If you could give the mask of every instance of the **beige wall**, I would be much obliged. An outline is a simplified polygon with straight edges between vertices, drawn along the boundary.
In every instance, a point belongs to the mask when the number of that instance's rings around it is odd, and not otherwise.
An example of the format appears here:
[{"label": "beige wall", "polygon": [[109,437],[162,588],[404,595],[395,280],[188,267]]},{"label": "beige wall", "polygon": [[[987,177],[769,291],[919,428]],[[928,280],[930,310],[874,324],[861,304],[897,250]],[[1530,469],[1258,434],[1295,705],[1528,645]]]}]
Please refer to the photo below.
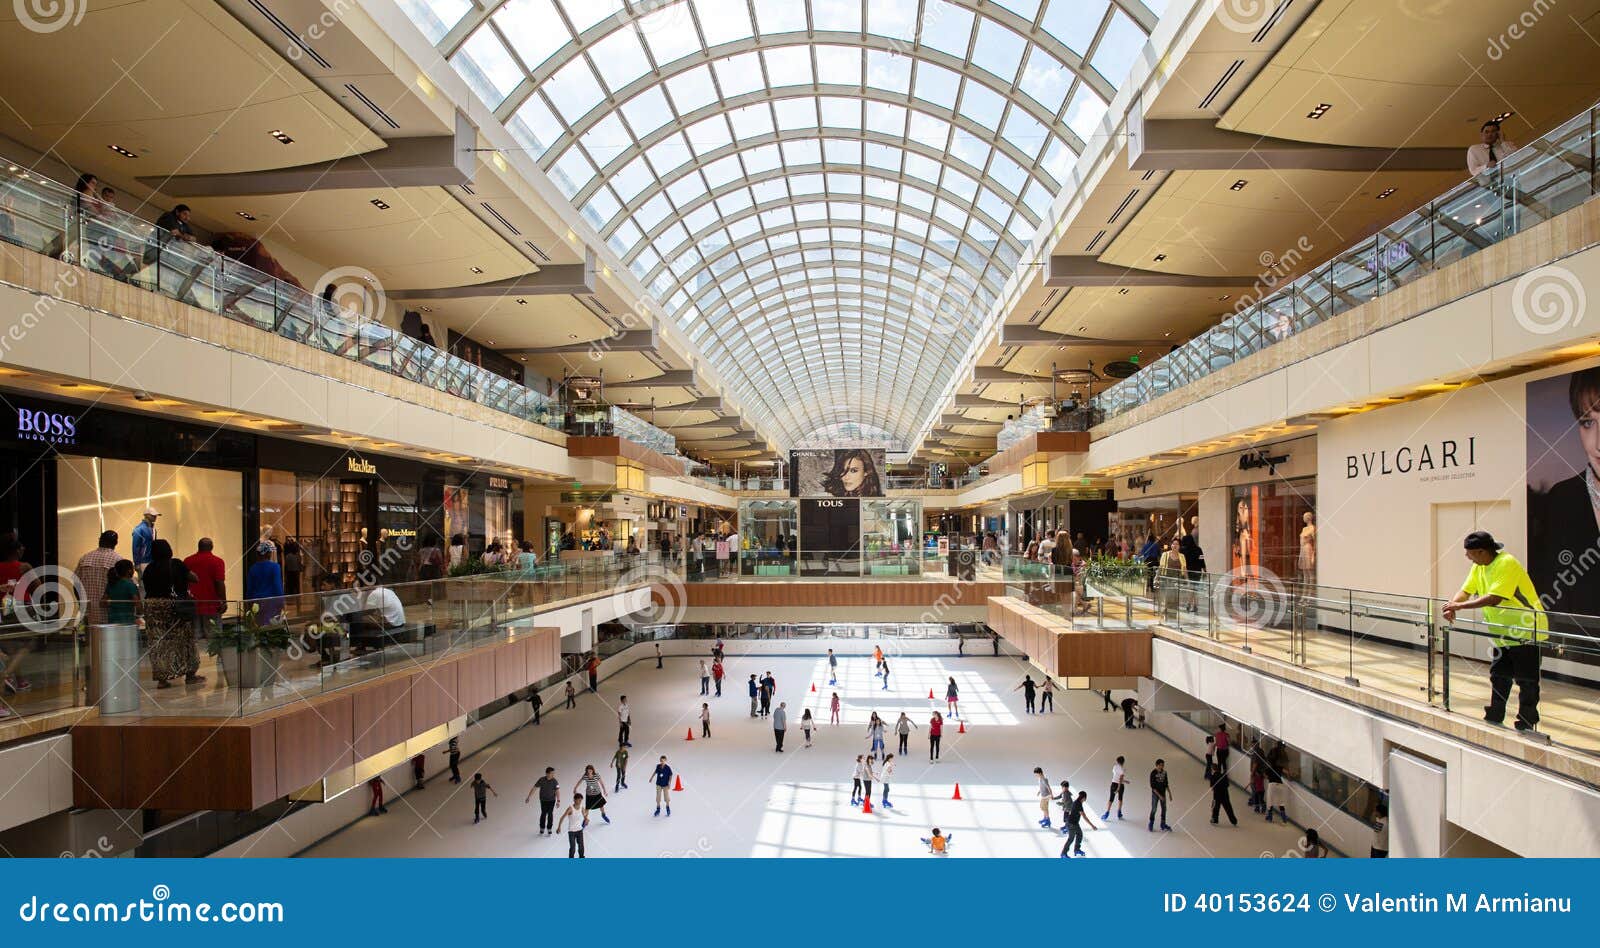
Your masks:
[{"label": "beige wall", "polygon": [[234,472],[117,460],[98,460],[80,457],[62,457],[58,463],[58,547],[64,566],[71,568],[82,554],[96,547],[100,532],[111,528],[119,533],[118,553],[131,559],[131,535],[147,502],[162,513],[157,523],[157,536],[170,542],[179,558],[194,552],[199,538],[206,535],[214,539],[216,553],[228,563],[230,573],[236,573],[244,552],[241,474]]}]

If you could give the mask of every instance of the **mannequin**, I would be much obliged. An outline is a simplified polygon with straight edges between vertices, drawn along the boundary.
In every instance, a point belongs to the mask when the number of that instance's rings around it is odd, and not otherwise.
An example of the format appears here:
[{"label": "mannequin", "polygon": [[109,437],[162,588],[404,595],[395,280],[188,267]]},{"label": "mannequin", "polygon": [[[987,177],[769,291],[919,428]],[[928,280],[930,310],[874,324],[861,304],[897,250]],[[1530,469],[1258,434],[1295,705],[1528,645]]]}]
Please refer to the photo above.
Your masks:
[{"label": "mannequin", "polygon": [[1303,527],[1300,534],[1300,547],[1298,567],[1301,573],[1307,577],[1313,576],[1316,568],[1316,535],[1317,531],[1314,512],[1308,511],[1302,515]]}]

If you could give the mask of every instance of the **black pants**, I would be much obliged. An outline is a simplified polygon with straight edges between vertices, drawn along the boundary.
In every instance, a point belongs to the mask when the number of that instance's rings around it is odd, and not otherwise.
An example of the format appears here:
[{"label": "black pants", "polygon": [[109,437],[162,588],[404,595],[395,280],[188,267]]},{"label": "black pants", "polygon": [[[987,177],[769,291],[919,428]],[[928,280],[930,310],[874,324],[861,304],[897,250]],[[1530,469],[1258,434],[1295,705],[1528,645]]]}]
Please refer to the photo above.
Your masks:
[{"label": "black pants", "polygon": [[487,815],[486,803],[486,799],[475,799],[474,804],[474,823],[481,819],[486,819]]},{"label": "black pants", "polygon": [[592,693],[597,691],[597,674],[594,672],[589,672],[589,689]]},{"label": "black pants", "polygon": [[615,767],[615,776],[614,791],[621,788],[625,783],[625,767],[619,765]]},{"label": "black pants", "polygon": [[908,747],[909,735],[904,733],[898,734],[898,754],[903,755],[908,754]]},{"label": "black pants", "polygon": [[861,792],[861,781],[859,777],[853,778],[852,799],[859,799]]},{"label": "black pants", "polygon": [[703,696],[710,694],[710,678],[707,676],[701,676],[701,690],[700,694]]},{"label": "black pants", "polygon": [[657,668],[662,670],[663,666],[662,656],[658,653],[656,657],[657,663]]},{"label": "black pants", "polygon": [[715,696],[721,696],[722,692],[722,678],[714,678]]},{"label": "black pants", "polygon": [[1041,695],[1040,702],[1040,708],[1041,712],[1047,707],[1053,712],[1053,692],[1045,692]]},{"label": "black pants", "polygon": [[870,800],[872,793],[872,780],[863,780],[862,783],[863,789],[862,800]]},{"label": "black pants", "polygon": [[1218,769],[1226,771],[1227,766],[1227,762],[1230,751],[1230,747],[1218,747],[1215,753],[1216,765]]},{"label": "black pants", "polygon": [[1111,699],[1112,692],[1108,689],[1102,693],[1103,697],[1103,711],[1114,711],[1116,708]]},{"label": "black pants", "polygon": [[540,724],[541,705],[533,705],[533,723],[537,725]]},{"label": "black pants", "polygon": [[1214,823],[1218,822],[1219,812],[1225,812],[1233,825],[1237,825],[1237,820],[1231,802],[1229,793],[1225,789],[1219,792],[1214,790],[1211,812],[1211,821]]},{"label": "black pants", "polygon": [[709,738],[711,734],[710,722],[707,720],[702,722],[702,734],[703,738]]},{"label": "black pants", "polygon": [[575,708],[575,694],[567,694],[565,701],[565,708],[570,709]]},{"label": "black pants", "polygon": [[453,783],[461,783],[461,776],[459,766],[460,759],[458,754],[451,754],[449,760],[449,766],[451,773],[450,781]]},{"label": "black pants", "polygon": [[781,751],[783,748],[784,737],[786,732],[783,730],[775,729],[774,731],[776,751]]},{"label": "black pants", "polygon": [[582,830],[576,831],[568,831],[569,851],[568,858],[586,858],[585,853],[584,835]]},{"label": "black pants", "polygon": [[1124,727],[1131,729],[1134,727],[1134,718],[1132,706],[1123,707]]},{"label": "black pants", "polygon": [[1540,656],[1537,644],[1527,644],[1499,648],[1490,666],[1491,700],[1485,711],[1485,719],[1493,723],[1503,723],[1512,683],[1519,688],[1517,722],[1532,727],[1539,722],[1538,704],[1540,695]]},{"label": "black pants", "polygon": [[929,746],[930,760],[934,760],[939,758],[941,737],[940,735],[931,735],[929,739]]},{"label": "black pants", "polygon": [[764,693],[761,697],[760,704],[760,712],[763,717],[770,713],[770,705],[771,699],[770,695]]},{"label": "black pants", "polygon": [[1158,807],[1160,812],[1160,825],[1165,826],[1167,822],[1167,797],[1152,790],[1150,814],[1148,822],[1151,827],[1155,826]]},{"label": "black pants", "polygon": [[631,722],[626,721],[619,722],[618,743],[621,744],[628,743],[631,735]]},{"label": "black pants", "polygon": [[1035,709],[1036,699],[1034,693],[1025,693],[1025,709],[1026,713],[1034,713]]},{"label": "black pants", "polygon": [[539,829],[542,831],[554,829],[554,811],[557,801],[552,799],[548,801],[541,799],[540,806]]}]

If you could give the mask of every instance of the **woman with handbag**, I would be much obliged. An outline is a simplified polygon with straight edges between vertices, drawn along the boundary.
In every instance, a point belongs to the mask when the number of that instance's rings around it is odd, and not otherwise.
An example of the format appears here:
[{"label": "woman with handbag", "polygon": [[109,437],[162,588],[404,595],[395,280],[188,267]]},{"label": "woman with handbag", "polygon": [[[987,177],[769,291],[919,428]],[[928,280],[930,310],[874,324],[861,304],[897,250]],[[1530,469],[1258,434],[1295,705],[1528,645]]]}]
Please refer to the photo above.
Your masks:
[{"label": "woman with handbag", "polygon": [[188,586],[196,578],[184,563],[174,557],[170,542],[158,538],[151,545],[152,559],[143,572],[146,623],[153,675],[157,688],[170,688],[170,679],[182,675],[186,684],[200,684],[206,679],[198,674],[200,658],[195,639],[195,610]]}]

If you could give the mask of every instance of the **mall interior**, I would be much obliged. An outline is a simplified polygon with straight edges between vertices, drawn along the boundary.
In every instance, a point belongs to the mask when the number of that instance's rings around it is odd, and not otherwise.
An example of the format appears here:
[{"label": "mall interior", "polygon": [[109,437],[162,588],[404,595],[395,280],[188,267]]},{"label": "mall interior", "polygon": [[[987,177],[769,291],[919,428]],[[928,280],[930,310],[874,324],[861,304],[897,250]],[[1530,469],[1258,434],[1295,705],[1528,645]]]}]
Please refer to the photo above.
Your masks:
[{"label": "mall interior", "polygon": [[1600,473],[1600,242],[1600,0],[508,0],[21,0],[0,17],[0,852],[13,856],[541,856],[597,856],[1579,857],[1600,855]]}]

